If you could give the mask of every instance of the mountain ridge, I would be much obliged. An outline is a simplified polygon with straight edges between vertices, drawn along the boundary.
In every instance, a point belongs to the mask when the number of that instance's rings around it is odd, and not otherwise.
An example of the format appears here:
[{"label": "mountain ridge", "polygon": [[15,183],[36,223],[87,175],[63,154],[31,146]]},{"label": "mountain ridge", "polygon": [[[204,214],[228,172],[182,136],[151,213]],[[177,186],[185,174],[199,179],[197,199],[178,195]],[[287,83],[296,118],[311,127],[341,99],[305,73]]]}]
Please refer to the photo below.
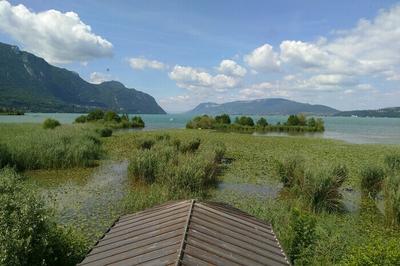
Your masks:
[{"label": "mountain ridge", "polygon": [[40,112],[86,112],[95,108],[110,109],[120,112],[144,114],[165,114],[166,112],[160,107],[152,96],[146,93],[126,87],[121,83],[117,81],[108,81],[98,84],[92,84],[82,79],[76,72],[49,64],[42,58],[36,56],[28,52],[22,51],[16,46],[11,45],[0,42],[0,106],[21,109],[25,111]]},{"label": "mountain ridge", "polygon": [[302,113],[317,115],[333,115],[340,111],[324,105],[315,105],[293,101],[282,98],[263,98],[265,99],[247,100],[228,102],[220,104],[212,102],[207,102],[199,104],[193,109],[185,113],[188,114],[206,114],[215,115],[225,113],[232,115],[286,115]]},{"label": "mountain ridge", "polygon": [[400,107],[386,107],[388,108],[373,109],[361,110],[343,111],[336,114],[334,115],[337,116],[343,116],[347,117],[351,116],[364,117],[381,117],[396,118],[400,117]]}]

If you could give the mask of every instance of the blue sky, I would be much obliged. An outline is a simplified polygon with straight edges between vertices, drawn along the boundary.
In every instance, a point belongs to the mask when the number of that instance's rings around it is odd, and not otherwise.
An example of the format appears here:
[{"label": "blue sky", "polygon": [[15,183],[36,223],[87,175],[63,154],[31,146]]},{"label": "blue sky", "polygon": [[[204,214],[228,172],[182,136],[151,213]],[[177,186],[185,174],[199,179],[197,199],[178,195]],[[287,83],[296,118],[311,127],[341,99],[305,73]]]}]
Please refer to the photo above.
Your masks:
[{"label": "blue sky", "polygon": [[22,48],[44,58],[51,63],[77,72],[88,81],[96,83],[114,78],[129,87],[149,93],[169,112],[178,112],[190,109],[199,103],[207,101],[220,102],[275,97],[282,97],[304,102],[325,104],[343,110],[400,106],[400,5],[394,1],[91,1],[40,1],[0,1],[0,41],[18,45]]}]

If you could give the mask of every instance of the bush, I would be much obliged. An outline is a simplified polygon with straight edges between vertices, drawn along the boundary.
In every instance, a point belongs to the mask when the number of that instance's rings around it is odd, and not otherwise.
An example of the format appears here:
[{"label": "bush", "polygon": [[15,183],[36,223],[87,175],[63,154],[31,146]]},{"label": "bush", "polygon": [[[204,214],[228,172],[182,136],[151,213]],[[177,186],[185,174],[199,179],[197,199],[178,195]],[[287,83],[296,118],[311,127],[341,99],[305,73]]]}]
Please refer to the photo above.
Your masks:
[{"label": "bush", "polygon": [[105,111],[104,117],[104,121],[115,122],[119,123],[120,121],[121,123],[121,118],[116,112],[112,111],[107,111],[106,113]]},{"label": "bush", "polygon": [[86,123],[87,121],[87,116],[85,115],[82,115],[78,116],[75,120],[76,123]]},{"label": "bush", "polygon": [[201,116],[197,116],[187,123],[186,128],[197,129],[210,129],[214,128],[215,122],[215,120],[210,116],[205,115]]},{"label": "bush", "polygon": [[266,127],[268,124],[267,120],[265,118],[261,117],[257,122],[257,126],[262,127]]},{"label": "bush", "polygon": [[141,128],[145,127],[145,123],[144,122],[140,116],[135,116],[133,117],[132,117],[131,121],[133,129],[134,128]]},{"label": "bush", "polygon": [[363,192],[368,194],[373,198],[375,198],[377,194],[381,191],[382,185],[384,178],[385,174],[384,170],[380,167],[374,166],[368,166],[361,170],[361,188]]},{"label": "bush", "polygon": [[314,246],[317,238],[316,235],[316,220],[311,215],[301,212],[297,209],[293,209],[292,214],[290,225],[293,235],[290,243],[288,255],[290,260],[292,264],[297,265],[309,265],[310,263],[309,258],[310,260],[312,256],[314,251]]},{"label": "bush", "polygon": [[78,235],[74,235],[72,231],[67,231],[58,227],[51,219],[48,213],[44,208],[44,203],[32,192],[22,184],[22,177],[18,175],[11,169],[5,168],[0,171],[0,265],[74,265],[79,262],[84,254],[85,248],[83,242]]},{"label": "bush", "polygon": [[197,138],[195,139],[181,143],[180,147],[180,151],[184,153],[190,152],[193,153],[198,150],[199,147],[201,143],[201,139]]},{"label": "bush", "polygon": [[103,128],[99,130],[99,133],[101,137],[108,137],[112,136],[113,131],[111,130],[113,129],[107,128]]},{"label": "bush", "polygon": [[215,122],[221,124],[230,124],[231,122],[230,116],[227,114],[223,114],[215,117]]},{"label": "bush", "polygon": [[311,208],[315,212],[319,212],[323,211],[332,212],[342,210],[343,208],[342,202],[343,196],[341,193],[340,188],[348,177],[348,172],[346,167],[342,166],[337,166],[330,170],[324,170],[318,173],[308,173],[306,180],[305,197]]},{"label": "bush", "polygon": [[95,121],[99,120],[104,119],[104,111],[100,109],[96,109],[92,111],[87,115],[87,121]]},{"label": "bush", "polygon": [[385,162],[387,166],[388,166],[390,170],[395,171],[400,171],[400,154],[390,154],[392,155],[387,155],[385,158]]},{"label": "bush", "polygon": [[220,142],[219,142],[212,146],[214,147],[213,149],[215,154],[214,161],[216,163],[221,163],[222,160],[224,156],[226,151],[226,147],[224,143]]},{"label": "bush", "polygon": [[284,187],[290,188],[296,185],[302,187],[304,183],[305,168],[304,165],[304,159],[300,157],[296,156],[292,157],[290,157],[286,158],[283,162],[278,162],[277,171],[281,181],[283,183]]},{"label": "bush", "polygon": [[43,128],[46,129],[53,129],[61,125],[59,121],[58,121],[54,119],[48,118],[44,121],[43,126]]},{"label": "bush", "polygon": [[385,214],[385,218],[387,225],[397,227],[395,226],[400,226],[400,174],[390,174],[385,178],[384,185],[384,192]]},{"label": "bush", "polygon": [[136,141],[137,145],[138,148],[143,149],[151,149],[155,143],[155,140],[150,138],[141,138]]}]

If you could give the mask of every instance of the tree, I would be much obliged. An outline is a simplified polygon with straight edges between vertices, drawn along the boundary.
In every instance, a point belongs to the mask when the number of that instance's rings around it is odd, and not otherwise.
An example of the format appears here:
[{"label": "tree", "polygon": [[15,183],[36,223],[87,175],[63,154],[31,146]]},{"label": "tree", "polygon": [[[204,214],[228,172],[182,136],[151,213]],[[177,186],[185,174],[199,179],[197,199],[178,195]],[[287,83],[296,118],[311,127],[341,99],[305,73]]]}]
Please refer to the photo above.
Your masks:
[{"label": "tree", "polygon": [[230,124],[231,122],[230,116],[227,114],[221,114],[223,115],[216,116],[215,119],[216,123],[223,124]]},{"label": "tree", "polygon": [[107,111],[104,115],[104,120],[107,121],[114,121],[118,123],[121,121],[121,118],[116,112],[112,111]]},{"label": "tree", "polygon": [[263,127],[268,126],[268,123],[266,119],[262,117],[257,121],[257,126]]},{"label": "tree", "polygon": [[94,121],[99,120],[104,118],[104,111],[100,109],[96,109],[90,112],[89,113],[87,117],[87,121]]},{"label": "tree", "polygon": [[290,115],[287,120],[286,124],[289,126],[295,126],[299,125],[299,119],[297,115]]},{"label": "tree", "polygon": [[236,117],[235,122],[237,124],[244,126],[254,126],[254,122],[252,118],[250,117],[244,116],[240,116],[242,117]]},{"label": "tree", "polygon": [[301,126],[306,126],[307,121],[305,115],[303,114],[299,114],[297,115],[298,121],[298,125]]}]

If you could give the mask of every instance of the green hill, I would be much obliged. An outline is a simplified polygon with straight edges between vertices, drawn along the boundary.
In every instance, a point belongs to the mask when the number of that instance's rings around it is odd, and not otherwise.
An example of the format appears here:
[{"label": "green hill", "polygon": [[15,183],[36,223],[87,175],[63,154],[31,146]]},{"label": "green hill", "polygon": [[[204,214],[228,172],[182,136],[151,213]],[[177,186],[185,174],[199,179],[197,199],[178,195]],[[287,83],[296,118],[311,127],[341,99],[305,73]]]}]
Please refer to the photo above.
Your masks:
[{"label": "green hill", "polygon": [[400,116],[400,107],[391,107],[389,108],[384,108],[376,110],[363,110],[345,111],[335,114],[335,116],[347,116],[368,117],[380,117],[399,118]]},{"label": "green hill", "polygon": [[220,104],[214,103],[203,103],[187,113],[192,114],[210,114],[214,115],[223,113],[235,115],[236,114],[259,115],[286,115],[302,113],[317,115],[332,115],[340,111],[324,105],[314,105],[302,103],[280,98],[271,98],[267,99],[261,99],[249,101],[237,101]]},{"label": "green hill", "polygon": [[115,81],[104,82],[100,84],[93,84],[85,81],[76,73],[63,68],[56,67],[49,64],[43,59],[36,56],[28,52],[20,51],[18,47],[0,43],[0,107],[22,109],[20,110],[35,112],[85,112],[93,108],[111,109],[119,112],[134,113],[165,114],[165,112],[156,102],[152,96],[137,90],[126,88],[122,83]]}]

